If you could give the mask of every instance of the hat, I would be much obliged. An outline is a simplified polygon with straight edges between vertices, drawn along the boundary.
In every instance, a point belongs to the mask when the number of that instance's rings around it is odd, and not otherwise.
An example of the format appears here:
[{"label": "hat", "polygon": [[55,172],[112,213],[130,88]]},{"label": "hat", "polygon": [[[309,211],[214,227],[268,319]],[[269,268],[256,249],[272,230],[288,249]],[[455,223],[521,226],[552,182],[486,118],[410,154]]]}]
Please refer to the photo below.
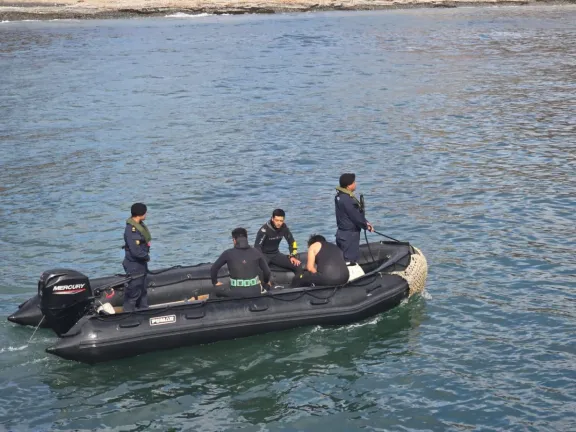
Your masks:
[{"label": "hat", "polygon": [[340,187],[345,188],[349,186],[355,182],[355,174],[353,173],[345,173],[340,176],[340,177],[339,181]]},{"label": "hat", "polygon": [[147,211],[147,207],[145,204],[141,203],[136,203],[131,206],[131,215],[134,216],[141,216],[145,215]]}]

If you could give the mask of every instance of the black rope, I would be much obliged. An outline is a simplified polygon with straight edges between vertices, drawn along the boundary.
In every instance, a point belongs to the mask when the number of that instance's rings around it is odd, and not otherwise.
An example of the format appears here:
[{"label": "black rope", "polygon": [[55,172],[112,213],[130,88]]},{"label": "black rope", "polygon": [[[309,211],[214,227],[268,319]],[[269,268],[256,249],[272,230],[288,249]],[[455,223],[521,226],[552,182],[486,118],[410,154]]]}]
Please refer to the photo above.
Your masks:
[{"label": "black rope", "polygon": [[209,280],[209,278],[205,277],[198,277],[200,278],[196,278],[184,279],[167,283],[162,285],[148,285],[148,287],[155,288],[160,288],[174,285],[187,282],[188,281],[193,282],[197,280]]},{"label": "black rope", "polygon": [[[319,296],[312,293],[315,291],[325,290],[328,288],[320,287],[315,287],[312,289],[303,289],[296,297],[288,298],[284,298],[286,295],[295,294],[294,292],[289,292],[280,294],[276,294],[271,291],[267,291],[268,296],[257,296],[245,298],[218,298],[208,300],[212,303],[230,301],[262,299],[267,297],[282,301],[289,302],[296,301],[307,295],[319,300],[329,300],[334,297],[339,290],[347,285],[343,284],[333,288],[331,293],[327,296]],[[147,309],[135,311],[134,313],[126,313],[116,316],[108,315],[102,316],[96,313],[93,317],[94,319],[118,322],[135,315],[146,316],[169,310],[174,307],[183,307],[192,305],[185,303],[180,305],[166,306],[160,308],[152,307]],[[381,274],[375,273],[370,276],[372,280],[363,284],[354,284],[360,287],[367,286],[374,282]],[[193,304],[194,308],[201,308],[205,306],[208,301],[203,301],[198,304]]]},{"label": "black rope", "polygon": [[175,269],[181,268],[184,266],[178,265],[165,269],[157,271],[148,271],[148,274],[152,274],[154,275],[161,274],[168,271]]},{"label": "black rope", "polygon": [[375,230],[372,231],[372,232],[379,235],[387,238],[396,242],[401,243],[402,243],[401,241],[386,235],[379,232]]},{"label": "black rope", "polygon": [[[209,278],[205,276],[201,277],[189,278],[178,280],[159,285],[149,285],[146,287],[157,288],[161,288],[188,282],[194,282],[200,280],[209,280]],[[133,278],[128,278],[122,281],[116,282],[112,284],[106,286],[102,288],[98,288],[94,290],[94,295],[99,296],[102,292],[123,284],[130,281],[144,276],[145,275],[140,275]],[[198,287],[197,290],[203,289],[202,287]]]},{"label": "black rope", "polygon": [[[102,291],[106,291],[117,286],[122,285],[126,283],[146,276],[149,274],[155,275],[163,273],[173,269],[182,268],[182,266],[178,265],[173,267],[156,272],[149,272],[142,274],[134,276],[128,277],[120,281],[112,283],[103,287],[96,288],[94,291],[95,295],[99,295]],[[188,281],[192,281],[208,279],[206,277],[202,277],[190,278],[187,277],[186,279],[182,279],[178,281],[172,282],[162,285],[148,285],[158,288],[166,286],[174,285],[180,283]],[[126,275],[119,275],[119,274],[115,276],[122,277]]]},{"label": "black rope", "polygon": [[[360,210],[364,217],[365,219],[366,209],[365,202],[363,194],[360,194]],[[364,229],[364,234],[366,242],[370,255],[372,259],[372,262],[375,262],[375,260],[370,247],[369,241],[368,241],[366,229]]]},{"label": "black rope", "polygon": [[367,237],[367,233],[365,229],[364,232],[366,243],[368,247],[369,252],[372,259],[372,263],[373,262],[377,261],[375,260],[371,250],[369,242]]},{"label": "black rope", "polygon": [[[119,285],[123,285],[123,284],[132,280],[134,279],[130,278],[125,278],[127,279],[113,283],[110,284],[106,286],[97,288],[93,291],[95,296],[99,296],[100,295],[102,291],[106,291]],[[138,276],[141,277],[143,276]]]},{"label": "black rope", "polygon": [[[304,296],[305,294],[306,296],[306,291],[305,290],[301,291],[300,291],[298,296],[293,298],[287,299],[289,298],[285,298],[280,294],[275,294],[271,291],[267,291],[269,297],[282,301],[289,302],[298,300]],[[292,293],[285,293],[288,294],[294,294]]]},{"label": "black rope", "polygon": [[107,321],[115,322],[119,322],[126,319],[131,316],[133,315],[129,313],[114,314],[106,315],[102,315],[95,313],[91,319],[96,319],[102,321],[106,320]]},{"label": "black rope", "polygon": [[304,292],[314,298],[322,300],[328,300],[332,298],[341,287],[342,286],[338,286],[336,287],[335,287],[330,295],[326,297],[317,296],[312,294],[309,290],[305,290]]}]

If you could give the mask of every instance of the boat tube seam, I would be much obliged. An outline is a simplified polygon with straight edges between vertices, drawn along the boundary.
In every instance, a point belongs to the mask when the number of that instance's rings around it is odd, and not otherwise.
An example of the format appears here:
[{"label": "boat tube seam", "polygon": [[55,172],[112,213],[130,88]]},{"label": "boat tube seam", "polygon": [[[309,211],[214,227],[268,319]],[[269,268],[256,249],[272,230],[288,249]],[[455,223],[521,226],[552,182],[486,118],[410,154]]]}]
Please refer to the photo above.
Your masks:
[{"label": "boat tube seam", "polygon": [[[238,320],[223,322],[212,325],[203,325],[197,329],[193,330],[189,329],[173,329],[151,335],[147,332],[142,332],[133,337],[128,337],[124,336],[100,342],[96,345],[103,347],[138,340],[144,337],[162,337],[186,334],[193,332],[204,332],[208,330],[219,330],[230,326],[241,327],[282,322],[309,319],[316,319],[327,318],[338,315],[342,316],[353,315],[361,310],[366,309],[376,304],[393,298],[404,292],[408,296],[409,287],[403,285],[401,289],[397,288],[381,296],[372,297],[369,302],[365,301],[359,305],[335,308],[320,315],[316,313],[309,313],[304,316],[300,316],[292,318],[289,317],[290,314],[281,314],[275,315],[273,321],[270,320],[270,316],[257,320],[253,320],[248,323],[237,323]],[[79,349],[91,348],[95,346],[95,341],[90,342],[79,342]]]}]

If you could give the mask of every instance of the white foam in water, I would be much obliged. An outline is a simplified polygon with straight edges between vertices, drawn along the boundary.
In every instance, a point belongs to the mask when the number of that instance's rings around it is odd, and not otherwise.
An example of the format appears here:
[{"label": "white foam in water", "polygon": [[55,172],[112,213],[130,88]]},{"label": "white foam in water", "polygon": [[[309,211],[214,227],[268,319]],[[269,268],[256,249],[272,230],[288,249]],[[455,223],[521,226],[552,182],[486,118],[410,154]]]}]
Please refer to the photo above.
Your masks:
[{"label": "white foam in water", "polygon": [[378,323],[383,317],[383,315],[377,315],[377,316],[368,321],[357,323],[350,324],[342,326],[334,327],[331,326],[329,327],[316,326],[310,330],[309,334],[317,332],[323,332],[348,331],[356,328],[361,327],[368,325],[374,325]]},{"label": "white foam in water", "polygon": [[171,18],[195,18],[211,16],[214,14],[203,13],[197,14],[188,14],[180,12],[178,12],[173,14],[167,15],[164,17]]},{"label": "white foam in water", "polygon": [[[14,20],[16,21],[2,20],[4,21],[0,21],[0,24],[7,23],[30,22],[39,22],[42,20]],[[74,19],[49,19],[51,20],[46,20],[49,21],[74,21]]]},{"label": "white foam in water", "polygon": [[378,323],[382,318],[382,315],[378,315],[369,321],[365,321],[365,322],[350,324],[343,327],[337,328],[336,329],[337,331],[346,330],[350,330],[368,325],[374,325]]},{"label": "white foam in water", "polygon": [[41,20],[32,20],[28,19],[30,20],[20,20],[10,21],[8,20],[0,21],[0,23],[21,22],[38,22]]},{"label": "white foam in water", "polygon": [[30,364],[35,364],[45,362],[51,360],[51,359],[47,357],[44,357],[40,358],[25,362],[20,365],[20,366],[24,366]]},{"label": "white foam in water", "polygon": [[6,352],[10,352],[19,351],[24,349],[28,347],[28,345],[22,345],[24,346],[16,347],[9,346],[6,348],[0,348],[0,353]]}]

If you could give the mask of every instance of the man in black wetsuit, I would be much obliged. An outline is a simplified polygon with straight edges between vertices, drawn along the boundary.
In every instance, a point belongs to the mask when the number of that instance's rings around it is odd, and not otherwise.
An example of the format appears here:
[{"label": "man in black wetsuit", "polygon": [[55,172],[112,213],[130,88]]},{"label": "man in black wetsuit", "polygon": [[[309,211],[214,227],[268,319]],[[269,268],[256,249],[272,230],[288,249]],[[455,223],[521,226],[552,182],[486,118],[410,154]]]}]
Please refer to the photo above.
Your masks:
[{"label": "man in black wetsuit", "polygon": [[[260,270],[263,275],[263,282],[269,285],[271,274],[270,270],[261,252],[249,246],[246,229],[242,228],[237,228],[232,231],[234,247],[223,252],[211,268],[211,278],[214,286],[220,287],[216,296],[231,297],[248,297],[257,296],[265,292],[262,288],[259,276]],[[222,283],[217,281],[217,275],[220,268],[226,264],[227,265],[230,277],[230,288],[224,287]]]},{"label": "man in black wetsuit", "polygon": [[323,236],[315,234],[311,236],[308,242],[308,254],[306,270],[299,278],[294,277],[292,287],[313,286],[333,286],[345,284],[349,278],[349,271],[345,261],[341,250],[334,244],[327,241]]},{"label": "man in black wetsuit", "polygon": [[[263,254],[268,264],[274,264],[279,267],[294,271],[298,277],[302,270],[300,266],[301,262],[296,258],[297,252],[297,244],[289,228],[285,223],[285,212],[281,209],[275,209],[272,214],[272,218],[261,227],[256,236],[254,247],[260,250]],[[283,238],[288,241],[290,256],[282,254],[279,250],[279,246]]]}]

